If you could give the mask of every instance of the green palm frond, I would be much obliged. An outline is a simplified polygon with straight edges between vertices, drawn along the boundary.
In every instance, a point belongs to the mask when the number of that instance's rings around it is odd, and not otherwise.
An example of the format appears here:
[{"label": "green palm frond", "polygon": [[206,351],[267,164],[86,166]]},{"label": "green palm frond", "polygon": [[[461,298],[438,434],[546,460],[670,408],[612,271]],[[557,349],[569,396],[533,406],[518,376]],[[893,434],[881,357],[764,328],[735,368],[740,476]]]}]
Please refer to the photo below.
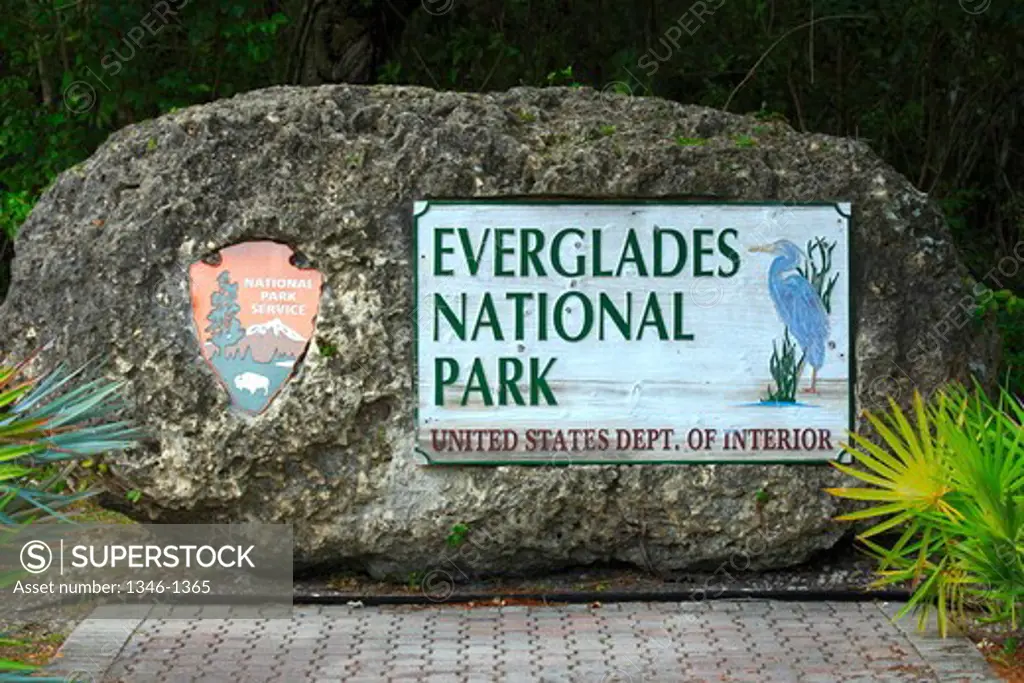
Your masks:
[{"label": "green palm frond", "polygon": [[[868,416],[880,443],[852,433],[847,447],[856,465],[834,465],[841,471],[868,486],[827,489],[837,497],[876,503],[838,518],[846,521],[880,518],[879,522],[858,537],[878,563],[877,586],[910,584],[914,594],[899,616],[915,612],[922,626],[933,612],[944,635],[953,619],[962,619],[967,608],[982,608],[992,621],[1007,621],[1015,628],[1024,590],[1024,406],[1004,391],[995,403],[981,389],[952,385],[939,392],[928,402],[916,393],[909,415],[892,401],[885,417]],[[895,540],[884,544],[874,539],[885,533]]]},{"label": "green palm frond", "polygon": [[932,510],[948,514],[956,514],[945,498],[951,490],[948,473],[942,458],[942,447],[937,442],[930,424],[930,411],[919,394],[914,395],[914,411],[919,428],[915,430],[897,403],[891,402],[891,413],[884,419],[869,413],[865,415],[885,443],[885,447],[879,446],[861,435],[850,433],[851,443],[843,445],[860,468],[834,462],[837,469],[872,486],[856,488],[845,487],[826,490],[837,497],[883,503],[839,518],[846,521],[889,515],[893,516],[862,533],[860,538],[867,538],[889,530],[904,523],[919,526],[916,515]]}]

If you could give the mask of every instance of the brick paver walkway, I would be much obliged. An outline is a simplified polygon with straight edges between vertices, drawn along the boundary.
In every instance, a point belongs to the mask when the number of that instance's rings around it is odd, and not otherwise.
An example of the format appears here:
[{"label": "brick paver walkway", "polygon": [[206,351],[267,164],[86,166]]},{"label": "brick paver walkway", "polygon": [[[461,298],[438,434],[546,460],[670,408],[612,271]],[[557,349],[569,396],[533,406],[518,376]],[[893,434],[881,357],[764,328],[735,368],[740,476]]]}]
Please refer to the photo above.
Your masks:
[{"label": "brick paver walkway", "polygon": [[599,605],[519,606],[472,608],[456,605],[421,607],[297,607],[292,620],[196,620],[176,619],[88,620],[82,623],[63,648],[55,670],[65,676],[76,670],[79,681],[136,683],[163,682],[297,683],[305,681],[357,683],[363,681],[610,683],[769,681],[796,683],[948,681],[997,681],[969,640],[915,634],[912,622],[895,625],[889,620],[897,607],[870,603],[807,603],[756,601],[706,601],[702,603],[628,603]]}]

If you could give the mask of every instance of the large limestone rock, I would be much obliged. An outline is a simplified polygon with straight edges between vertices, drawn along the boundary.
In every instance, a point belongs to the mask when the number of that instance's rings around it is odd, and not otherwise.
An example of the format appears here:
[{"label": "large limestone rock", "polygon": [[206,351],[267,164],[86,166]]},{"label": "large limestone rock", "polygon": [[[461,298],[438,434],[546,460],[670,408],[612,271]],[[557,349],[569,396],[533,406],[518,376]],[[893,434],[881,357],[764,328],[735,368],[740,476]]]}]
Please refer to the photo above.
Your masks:
[{"label": "large limestone rock", "polygon": [[[52,339],[48,357],[80,362],[99,354],[110,358],[109,373],[128,378],[127,412],[151,431],[148,445],[122,459],[121,473],[144,493],[137,515],[164,521],[256,520],[294,523],[299,565],[340,564],[398,577],[439,565],[451,574],[540,570],[575,564],[617,561],[664,571],[699,566],[764,567],[796,563],[834,543],[844,530],[830,521],[838,506],[822,489],[838,480],[828,466],[593,466],[569,468],[423,468],[413,457],[412,201],[422,198],[527,195],[653,197],[686,195],[734,200],[851,201],[854,207],[858,406],[875,404],[886,391],[906,400],[912,387],[927,391],[971,371],[992,374],[991,330],[965,324],[961,305],[970,288],[938,209],[860,142],[795,132],[787,126],[654,99],[633,99],[586,90],[526,89],[487,95],[440,93],[418,88],[329,86],[309,89],[274,88],[179,111],[115,133],[87,162],[64,173],[36,207],[16,245],[12,290],[0,313],[6,350],[19,353]],[[248,419],[228,410],[227,396],[204,363],[191,327],[187,267],[206,253],[240,241],[268,238],[292,244],[326,277],[316,335],[337,349],[326,356],[313,343],[300,371],[263,415]],[[454,554],[444,540],[455,523],[469,525],[468,544]],[[677,145],[677,136],[707,139],[704,145]]]}]

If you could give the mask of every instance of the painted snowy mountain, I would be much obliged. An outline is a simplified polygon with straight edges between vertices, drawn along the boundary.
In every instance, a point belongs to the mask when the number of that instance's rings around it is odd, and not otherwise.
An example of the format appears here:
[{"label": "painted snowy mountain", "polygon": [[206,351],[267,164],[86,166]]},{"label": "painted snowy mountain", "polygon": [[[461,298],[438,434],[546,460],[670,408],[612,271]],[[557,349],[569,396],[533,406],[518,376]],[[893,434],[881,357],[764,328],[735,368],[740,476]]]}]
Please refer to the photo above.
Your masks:
[{"label": "painted snowy mountain", "polygon": [[265,323],[252,325],[246,329],[246,336],[259,335],[271,335],[275,337],[284,337],[292,341],[305,343],[306,339],[297,332],[290,328],[277,317]]},{"label": "painted snowy mountain", "polygon": [[245,337],[230,349],[232,354],[244,355],[248,350],[253,360],[260,363],[267,363],[273,360],[280,360],[286,358],[296,359],[305,349],[307,341],[302,335],[289,327],[279,319],[275,318],[265,323],[256,324],[247,328]]}]

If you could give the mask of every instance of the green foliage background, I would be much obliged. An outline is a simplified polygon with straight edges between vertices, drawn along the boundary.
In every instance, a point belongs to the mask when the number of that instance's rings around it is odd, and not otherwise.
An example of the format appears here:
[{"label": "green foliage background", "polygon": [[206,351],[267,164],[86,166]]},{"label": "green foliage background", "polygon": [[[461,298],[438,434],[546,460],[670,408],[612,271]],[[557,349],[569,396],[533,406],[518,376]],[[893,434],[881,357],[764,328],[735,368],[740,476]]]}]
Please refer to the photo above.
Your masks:
[{"label": "green foliage background", "polygon": [[[167,1],[179,10],[165,21],[153,20],[154,3],[126,3],[107,0],[0,0],[0,231],[12,238],[43,190],[59,172],[85,159],[111,131],[172,109],[294,80],[295,63],[311,36],[338,43],[339,21],[369,21],[375,81],[471,91],[500,90],[519,85],[587,85],[785,119],[796,129],[860,138],[946,208],[956,241],[976,278],[984,281],[1003,257],[1012,258],[990,288],[1020,293],[1024,275],[1013,249],[1022,235],[1024,203],[1024,3],[1014,0],[640,0],[628,3],[605,0],[361,0]],[[1004,307],[1005,297],[993,303],[1014,355],[1021,356],[1021,311]],[[326,5],[333,8],[332,22],[302,30],[307,11]]]}]

